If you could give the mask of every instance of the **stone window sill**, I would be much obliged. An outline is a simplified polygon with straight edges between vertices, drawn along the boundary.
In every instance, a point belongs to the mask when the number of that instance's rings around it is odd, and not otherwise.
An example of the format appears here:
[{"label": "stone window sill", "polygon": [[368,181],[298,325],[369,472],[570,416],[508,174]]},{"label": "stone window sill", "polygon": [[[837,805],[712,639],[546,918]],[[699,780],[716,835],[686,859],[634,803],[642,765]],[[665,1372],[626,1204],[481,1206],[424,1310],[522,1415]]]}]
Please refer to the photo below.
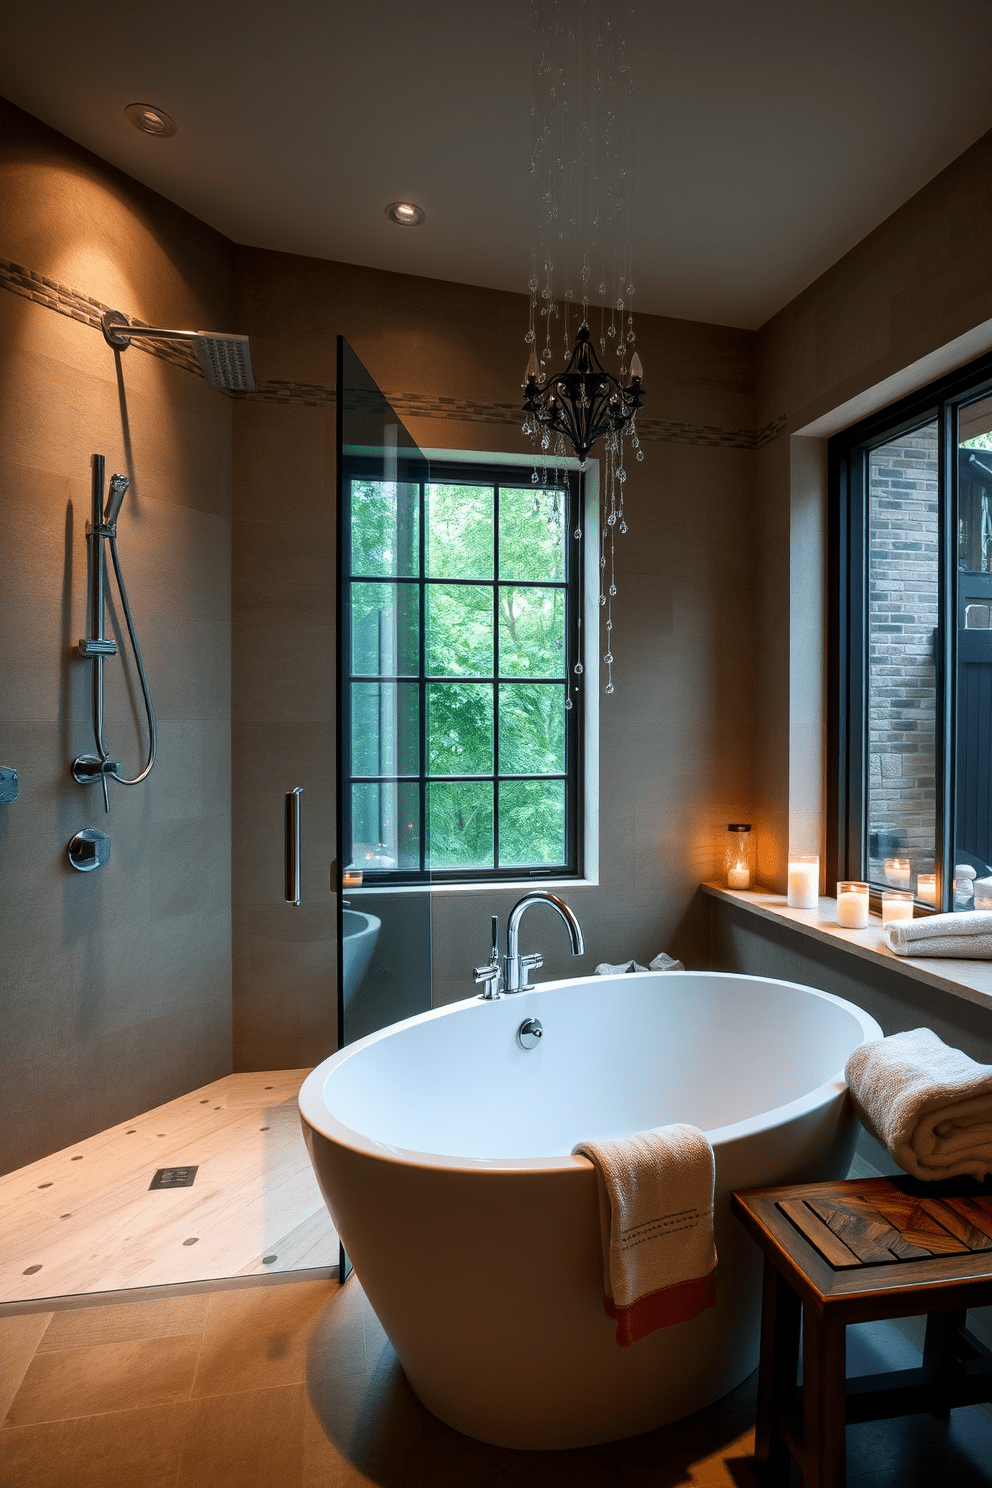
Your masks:
[{"label": "stone window sill", "polygon": [[884,960],[887,969],[941,991],[980,1005],[992,1006],[992,961],[898,957],[885,944],[880,920],[875,915],[866,930],[847,930],[838,926],[836,920],[836,900],[821,896],[816,910],[798,910],[787,907],[785,896],[759,888],[746,891],[731,890],[714,883],[704,883],[701,888],[708,896],[725,901],[746,912],[788,928],[800,935],[831,946],[875,966]]}]

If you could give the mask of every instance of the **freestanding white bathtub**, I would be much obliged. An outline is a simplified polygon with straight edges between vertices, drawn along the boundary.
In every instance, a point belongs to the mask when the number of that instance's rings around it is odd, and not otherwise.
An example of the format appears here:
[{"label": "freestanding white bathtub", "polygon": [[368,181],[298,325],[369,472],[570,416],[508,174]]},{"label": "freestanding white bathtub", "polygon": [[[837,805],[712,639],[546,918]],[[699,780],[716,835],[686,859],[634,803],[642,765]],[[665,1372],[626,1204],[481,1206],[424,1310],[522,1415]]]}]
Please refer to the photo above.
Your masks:
[{"label": "freestanding white bathtub", "polygon": [[[729,1213],[728,1194],[736,1188],[847,1175],[857,1130],[841,1071],[853,1048],[882,1034],[874,1020],[851,1003],[794,983],[715,973],[667,972],[564,980],[490,1002],[472,999],[410,1018],[350,1045],[312,1071],[299,1092],[304,1131],[321,1190],[360,1280],[419,1399],[448,1425],[486,1442],[517,1448],[564,1448],[618,1439],[684,1417],[736,1387],[756,1366],[760,1289],[759,1254]],[[621,1350],[604,1310],[596,1181],[592,1164],[569,1153],[579,1139],[617,1136],[676,1121],[691,1122],[707,1132],[716,1152],[717,1307]],[[522,1021],[537,1016],[544,1036],[533,1050],[521,1049],[515,1034]]]}]

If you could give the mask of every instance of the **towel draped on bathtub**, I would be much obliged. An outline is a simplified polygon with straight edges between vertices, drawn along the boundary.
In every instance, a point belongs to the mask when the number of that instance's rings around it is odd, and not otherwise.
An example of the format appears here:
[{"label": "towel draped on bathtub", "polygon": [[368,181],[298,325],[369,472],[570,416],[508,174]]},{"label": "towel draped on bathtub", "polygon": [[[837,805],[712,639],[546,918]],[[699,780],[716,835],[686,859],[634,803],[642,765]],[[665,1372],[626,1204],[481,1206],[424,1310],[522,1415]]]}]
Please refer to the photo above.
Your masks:
[{"label": "towel draped on bathtub", "polygon": [[616,1342],[625,1348],[656,1329],[687,1321],[716,1303],[716,1256],[713,1228],[714,1157],[711,1145],[700,1129],[686,1124],[673,1124],[614,1140],[581,1142],[571,1150],[590,1159],[597,1171],[606,1314],[617,1321]]}]

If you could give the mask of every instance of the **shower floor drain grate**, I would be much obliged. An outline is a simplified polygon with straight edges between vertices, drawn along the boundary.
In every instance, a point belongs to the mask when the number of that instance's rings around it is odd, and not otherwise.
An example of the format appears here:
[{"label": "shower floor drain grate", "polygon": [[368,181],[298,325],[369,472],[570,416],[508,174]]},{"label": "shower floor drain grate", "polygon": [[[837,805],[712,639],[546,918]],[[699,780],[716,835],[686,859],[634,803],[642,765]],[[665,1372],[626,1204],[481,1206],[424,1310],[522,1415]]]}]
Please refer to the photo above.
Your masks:
[{"label": "shower floor drain grate", "polygon": [[149,1186],[149,1190],[188,1187],[192,1186],[199,1166],[184,1166],[180,1167],[162,1168],[157,1170]]}]

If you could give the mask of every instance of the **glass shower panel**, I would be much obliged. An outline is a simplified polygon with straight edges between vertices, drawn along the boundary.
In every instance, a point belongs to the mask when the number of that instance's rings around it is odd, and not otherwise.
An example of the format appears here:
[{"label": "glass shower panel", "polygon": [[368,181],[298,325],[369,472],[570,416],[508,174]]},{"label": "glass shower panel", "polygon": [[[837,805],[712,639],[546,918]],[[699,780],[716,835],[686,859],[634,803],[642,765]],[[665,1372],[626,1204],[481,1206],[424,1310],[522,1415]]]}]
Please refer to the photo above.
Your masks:
[{"label": "glass shower panel", "polygon": [[338,711],[339,905],[339,1034],[341,1046],[432,1006],[430,883],[424,865],[423,706],[421,691],[424,603],[423,587],[424,507],[429,474],[428,463],[357,356],[343,339],[338,342],[338,563],[339,625]]}]

